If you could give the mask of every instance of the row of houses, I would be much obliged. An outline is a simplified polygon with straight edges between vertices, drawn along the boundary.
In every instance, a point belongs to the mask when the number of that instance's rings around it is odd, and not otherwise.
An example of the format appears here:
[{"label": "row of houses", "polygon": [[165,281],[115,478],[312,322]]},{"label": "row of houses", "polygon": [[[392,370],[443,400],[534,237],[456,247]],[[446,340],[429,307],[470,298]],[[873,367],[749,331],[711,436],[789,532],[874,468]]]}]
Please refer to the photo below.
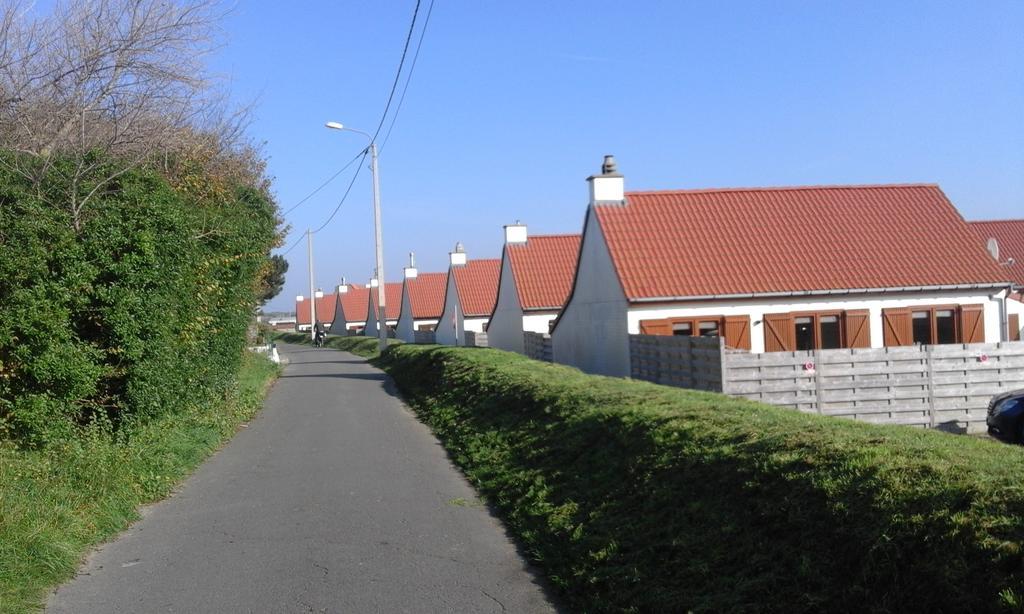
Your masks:
[{"label": "row of houses", "polygon": [[[460,244],[450,254],[447,272],[420,273],[411,257],[402,282],[385,282],[385,325],[404,341],[415,342],[429,330],[438,344],[461,345],[469,332],[487,334],[489,346],[524,353],[524,334],[550,335],[552,359],[596,374],[630,375],[629,335],[720,336],[728,348],[755,353],[841,348],[874,348],[1020,340],[1024,277],[1024,220],[966,222],[936,184],[723,189],[625,192],[625,179],[607,155],[600,173],[588,178],[589,198],[581,234],[529,236],[526,224],[505,225],[501,259],[470,259]],[[379,283],[375,279],[363,287],[344,283],[329,294],[316,292],[316,314],[336,334],[377,334],[381,314],[377,313]],[[310,326],[308,299],[297,298],[298,328]]]}]

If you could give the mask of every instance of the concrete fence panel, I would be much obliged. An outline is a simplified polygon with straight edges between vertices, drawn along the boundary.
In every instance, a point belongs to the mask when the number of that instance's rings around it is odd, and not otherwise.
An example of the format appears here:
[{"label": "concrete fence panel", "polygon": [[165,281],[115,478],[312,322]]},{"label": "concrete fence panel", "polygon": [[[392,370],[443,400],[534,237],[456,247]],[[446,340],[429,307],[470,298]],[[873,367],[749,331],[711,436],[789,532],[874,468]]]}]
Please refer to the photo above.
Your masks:
[{"label": "concrete fence panel", "polygon": [[552,344],[550,335],[526,331],[524,334],[524,352],[527,357],[537,360],[548,362],[553,362]]},{"label": "concrete fence panel", "polygon": [[483,332],[465,331],[465,345],[471,347],[489,347],[487,333]]},{"label": "concrete fence panel", "polygon": [[416,330],[414,333],[414,343],[419,344],[436,344],[436,335],[434,331],[430,330]]},{"label": "concrete fence panel", "polygon": [[656,383],[710,391],[722,391],[722,359],[724,351],[724,340],[719,337],[661,336],[649,335],[630,335],[630,357],[632,378]]}]

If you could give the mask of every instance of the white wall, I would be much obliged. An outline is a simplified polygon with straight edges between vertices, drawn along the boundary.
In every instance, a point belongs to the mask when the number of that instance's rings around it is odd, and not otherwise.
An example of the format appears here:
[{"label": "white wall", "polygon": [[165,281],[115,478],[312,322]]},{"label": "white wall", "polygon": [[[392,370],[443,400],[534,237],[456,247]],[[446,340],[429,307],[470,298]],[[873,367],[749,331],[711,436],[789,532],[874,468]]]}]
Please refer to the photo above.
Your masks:
[{"label": "white wall", "polygon": [[481,318],[467,318],[462,320],[463,333],[459,345],[464,344],[464,331],[470,331],[480,333],[484,332],[488,322],[489,318],[485,317]]},{"label": "white wall", "polygon": [[449,271],[447,283],[444,309],[435,330],[435,342],[444,345],[464,345],[464,332],[461,306],[458,303],[458,295],[455,285],[455,276]]},{"label": "white wall", "polygon": [[[373,305],[369,304],[366,324],[362,332],[362,335],[367,336],[378,336],[379,328]],[[370,294],[368,300],[369,301],[373,300],[372,294]]]},{"label": "white wall", "polygon": [[524,353],[523,330],[524,318],[516,287],[507,248],[503,250],[499,287],[495,309],[487,329],[489,347]]},{"label": "white wall", "polygon": [[744,300],[692,303],[683,303],[672,306],[631,306],[628,315],[628,329],[630,334],[639,334],[641,320],[675,317],[690,317],[714,315],[749,315],[751,319],[751,352],[764,352],[764,334],[762,321],[764,314],[797,311],[812,311],[868,309],[869,315],[871,348],[883,348],[882,308],[943,305],[984,304],[985,332],[985,342],[1000,342],[1001,318],[1000,300],[1002,293],[992,295],[961,291],[957,292],[905,293],[898,294],[865,296],[854,298],[847,296],[826,297],[780,298],[761,300]]},{"label": "white wall", "polygon": [[555,362],[575,366],[589,373],[619,376],[628,376],[630,372],[629,345],[627,329],[627,304],[593,207],[588,208],[580,255],[573,292],[552,335],[552,349]]},{"label": "white wall", "polygon": [[414,330],[415,332],[415,323],[412,315],[411,300],[409,296],[407,283],[403,283],[403,287],[401,301],[401,307],[400,316],[397,324],[396,337],[408,343],[414,343],[415,339]]},{"label": "white wall", "polygon": [[547,334],[550,332],[550,323],[558,316],[558,312],[554,311],[545,311],[543,312],[528,312],[523,317],[523,323],[522,328],[524,332],[526,331]]}]

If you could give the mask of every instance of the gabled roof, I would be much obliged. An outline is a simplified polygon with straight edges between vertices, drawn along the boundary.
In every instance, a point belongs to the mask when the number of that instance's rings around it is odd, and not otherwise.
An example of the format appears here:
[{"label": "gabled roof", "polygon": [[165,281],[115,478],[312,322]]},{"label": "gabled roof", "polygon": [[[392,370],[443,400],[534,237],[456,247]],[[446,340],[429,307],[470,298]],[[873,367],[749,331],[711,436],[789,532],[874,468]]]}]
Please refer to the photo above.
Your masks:
[{"label": "gabled roof", "polygon": [[465,265],[451,267],[460,304],[465,317],[487,317],[492,313],[496,301],[500,270],[500,259],[479,259],[477,260],[468,260]]},{"label": "gabled roof", "polygon": [[362,286],[350,285],[347,292],[339,294],[341,307],[343,316],[346,322],[365,322],[367,318],[369,295],[369,289]]},{"label": "gabled roof", "polygon": [[941,286],[997,285],[1008,280],[937,185],[879,185],[643,192],[626,193],[626,205],[598,205],[594,208],[626,297],[630,300]]},{"label": "gabled roof", "polygon": [[1024,219],[1010,220],[974,221],[968,222],[982,240],[982,245],[986,245],[989,238],[996,238],[999,250],[999,263],[1005,263],[1010,257],[1014,260],[1013,264],[1001,265],[1016,285],[1020,286],[1024,285]]},{"label": "gabled roof", "polygon": [[513,276],[518,297],[523,310],[561,309],[571,290],[577,261],[581,235],[548,235],[530,236],[526,243],[508,244],[506,250]]},{"label": "gabled roof", "polygon": [[405,279],[405,289],[409,297],[412,315],[413,319],[439,319],[443,311],[448,273],[420,273],[417,277]]},{"label": "gabled roof", "polygon": [[[400,314],[402,286],[402,282],[387,282],[385,285],[385,302],[386,320],[397,320]],[[379,319],[378,304],[378,287],[373,287],[368,290],[368,305],[372,304],[375,317]]]},{"label": "gabled roof", "polygon": [[[321,297],[316,299],[316,317],[318,321],[330,323],[334,318],[336,303],[336,294],[325,294]],[[297,324],[302,325],[306,325],[310,324],[310,301],[308,297],[302,301],[296,301],[296,310]]]}]

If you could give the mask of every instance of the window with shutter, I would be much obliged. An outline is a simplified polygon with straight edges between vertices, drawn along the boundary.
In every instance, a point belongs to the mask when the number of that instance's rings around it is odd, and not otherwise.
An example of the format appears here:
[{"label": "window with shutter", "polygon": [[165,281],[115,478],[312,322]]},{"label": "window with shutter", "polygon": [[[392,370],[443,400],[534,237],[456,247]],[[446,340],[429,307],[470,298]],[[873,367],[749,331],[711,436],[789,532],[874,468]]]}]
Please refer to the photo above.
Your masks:
[{"label": "window with shutter", "polygon": [[644,320],[640,321],[640,328],[641,334],[652,335],[669,336],[673,335],[671,321],[667,319],[657,319],[653,320]]},{"label": "window with shutter", "polygon": [[985,341],[984,328],[984,316],[983,305],[962,305],[960,308],[962,339],[962,343],[979,343]]},{"label": "window with shutter", "polygon": [[750,329],[750,320],[749,316],[728,316],[724,318],[725,343],[727,347],[734,349],[751,350]]},{"label": "window with shutter", "polygon": [[855,348],[866,348],[870,347],[870,338],[869,315],[868,310],[849,310],[844,313],[844,324],[846,339],[846,347]]},{"label": "window with shutter", "polygon": [[782,314],[765,314],[763,318],[765,347],[765,352],[786,351],[794,351],[796,346],[794,322],[791,314],[786,313]]},{"label": "window with shutter", "polygon": [[909,308],[891,308],[882,310],[883,328],[883,339],[885,347],[909,345],[913,345],[913,337],[911,319],[911,312]]},{"label": "window with shutter", "polygon": [[1008,319],[1008,341],[1021,341],[1021,328],[1019,314],[1009,314]]}]

